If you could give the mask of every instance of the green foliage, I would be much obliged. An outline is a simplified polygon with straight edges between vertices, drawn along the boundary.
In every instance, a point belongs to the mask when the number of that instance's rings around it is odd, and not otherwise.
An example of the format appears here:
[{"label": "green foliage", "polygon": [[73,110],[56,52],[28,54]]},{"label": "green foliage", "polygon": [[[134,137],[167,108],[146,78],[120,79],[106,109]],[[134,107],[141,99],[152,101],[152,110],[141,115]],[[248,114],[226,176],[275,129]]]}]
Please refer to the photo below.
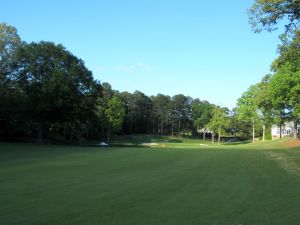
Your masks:
[{"label": "green foliage", "polygon": [[250,86],[250,87],[247,91],[243,93],[242,97],[238,99],[237,106],[237,114],[238,120],[248,122],[252,122],[256,120],[258,120],[258,111],[257,113],[258,107],[255,96],[256,88],[255,86]]},{"label": "green foliage", "polygon": [[125,111],[124,107],[124,103],[121,100],[114,96],[108,102],[108,103],[107,107],[105,111],[105,115],[107,119],[109,126],[112,130],[113,132],[117,132],[121,130],[123,124]]},{"label": "green foliage", "polygon": [[228,116],[226,112],[223,108],[217,107],[216,106],[213,110],[212,115],[213,115],[208,125],[208,126],[210,130],[215,132],[219,132],[227,127],[229,120],[228,121]]},{"label": "green foliage", "polygon": [[164,134],[167,129],[168,126],[172,120],[173,119],[171,113],[171,97],[166,95],[160,94],[159,94],[155,96],[152,96],[152,105],[153,115],[155,122],[156,125],[157,123],[157,133],[160,134]]},{"label": "green foliage", "polygon": [[191,121],[192,117],[191,106],[192,99],[190,97],[182,95],[183,94],[179,94],[172,97],[172,107],[171,105],[172,110],[171,114],[174,121],[175,126],[177,129],[177,133],[181,138],[183,130],[184,131],[186,131],[191,129]]},{"label": "green foliage", "polygon": [[290,89],[292,82],[292,78],[289,74],[280,72],[273,75],[270,81],[268,92],[269,95],[272,102],[272,106],[273,106],[275,110],[283,111],[290,106],[287,105],[288,101]]},{"label": "green foliage", "polygon": [[[288,0],[256,0],[249,12],[250,20],[255,31],[260,32],[263,28],[272,31],[279,21],[287,17],[288,21],[285,34],[281,36],[282,43],[278,48],[279,56],[272,64],[273,75],[266,75],[261,82],[249,88],[254,90],[249,90],[239,99],[238,103],[239,119],[244,121],[251,120],[255,121],[255,114],[261,118],[264,124],[270,124],[274,122],[281,125],[286,121],[294,120],[295,128],[300,118],[299,93],[300,93],[299,84],[300,56],[300,32],[298,26],[300,15],[300,1]],[[296,139],[296,128],[293,135]],[[259,110],[258,115],[256,111]]]},{"label": "green foliage", "polygon": [[276,58],[272,64],[272,70],[275,72],[279,71],[282,68],[288,69],[291,72],[296,72],[300,70],[300,31],[296,29],[293,33],[293,37],[291,40],[287,38],[282,38],[282,43],[278,48],[279,57],[277,59]]},{"label": "green foliage", "polygon": [[278,23],[282,20],[286,20],[288,21],[285,27],[287,33],[295,29],[298,29],[298,25],[300,17],[300,0],[256,0],[248,12],[249,17],[249,21],[252,27],[255,32],[261,32],[262,30],[273,31],[277,29]]},{"label": "green foliage", "polygon": [[[103,138],[110,132],[118,132],[122,134],[170,134],[179,136],[196,134],[198,128],[206,128],[212,114],[213,105],[206,101],[194,100],[191,97],[179,94],[172,97],[160,94],[150,97],[139,91],[132,93],[125,92],[121,93],[112,89],[111,85],[107,83],[101,83],[93,78],[92,73],[85,67],[84,62],[65,49],[62,45],[49,42],[29,43],[22,43],[14,27],[1,23],[0,30],[0,125],[0,137],[23,136],[31,138],[37,137],[40,142],[44,139],[66,142],[79,141],[84,138]],[[124,103],[119,104],[116,99]]]},{"label": "green foliage", "polygon": [[17,32],[16,28],[5,23],[0,23],[0,60],[2,60],[10,56],[16,48],[18,46],[21,44],[21,40]]},{"label": "green foliage", "polygon": [[297,134],[296,130],[297,124],[300,119],[300,97],[299,99],[300,89],[299,83],[300,81],[299,77],[300,65],[300,33],[298,29],[294,33],[292,40],[286,39],[284,40],[282,45],[278,47],[280,55],[272,64],[272,68],[275,73],[270,82],[270,88],[269,92],[272,99],[273,107],[277,113],[277,123],[282,124],[284,120],[293,120],[294,124],[294,138],[297,138]]},{"label": "green foliage", "polygon": [[[242,97],[238,99],[236,112],[237,110],[237,119],[240,125],[240,128],[243,134],[243,136],[249,136],[250,133],[252,133],[252,137],[254,137],[256,132],[260,131],[262,127],[263,115],[260,110],[259,107],[258,101],[260,100],[258,99],[259,93],[259,89],[258,85],[252,85],[247,91],[243,93]],[[252,132],[254,131],[255,133]]]},{"label": "green foliage", "polygon": [[204,130],[206,129],[212,117],[214,106],[208,102],[206,101],[202,101],[202,103],[199,99],[195,99],[192,103],[192,115],[194,123],[194,126],[196,126],[196,128],[201,128]]},{"label": "green foliage", "polygon": [[[13,85],[12,88],[27,102],[22,107],[22,112],[26,115],[22,118],[32,123],[31,128],[38,129],[39,140],[42,141],[43,136],[51,136],[62,135],[70,139],[77,138],[86,132],[86,123],[92,114],[92,109],[94,106],[96,97],[99,93],[99,85],[93,79],[91,72],[86,69],[82,60],[79,59],[66,50],[63,46],[54,44],[49,42],[42,42],[38,43],[24,44],[16,49],[10,60],[10,71],[5,78]],[[18,104],[19,108],[22,105]]]},{"label": "green foliage", "polygon": [[278,111],[280,116],[279,119],[284,120],[290,118],[290,119],[295,118],[293,119],[300,120],[299,113],[299,108],[300,100],[299,96],[300,92],[300,72],[293,73],[288,70],[281,69],[279,73],[278,71],[271,79],[270,83],[269,94],[271,97],[274,110]]}]

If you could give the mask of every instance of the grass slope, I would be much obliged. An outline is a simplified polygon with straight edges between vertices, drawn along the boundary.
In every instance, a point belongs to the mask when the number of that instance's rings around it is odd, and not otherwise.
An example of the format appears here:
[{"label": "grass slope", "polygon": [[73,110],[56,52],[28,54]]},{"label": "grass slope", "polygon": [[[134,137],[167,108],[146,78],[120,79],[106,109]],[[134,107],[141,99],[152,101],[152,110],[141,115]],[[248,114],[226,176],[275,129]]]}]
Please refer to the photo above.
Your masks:
[{"label": "grass slope", "polygon": [[[300,148],[284,148],[269,142],[263,145],[259,144],[249,145],[201,146],[195,142],[190,143],[177,143],[176,147],[169,146],[152,148],[104,148],[45,146],[18,144],[0,144],[0,225],[71,224],[92,225],[96,224],[111,225],[221,225],[293,225],[300,224]],[[194,146],[186,149],[187,145]]]}]

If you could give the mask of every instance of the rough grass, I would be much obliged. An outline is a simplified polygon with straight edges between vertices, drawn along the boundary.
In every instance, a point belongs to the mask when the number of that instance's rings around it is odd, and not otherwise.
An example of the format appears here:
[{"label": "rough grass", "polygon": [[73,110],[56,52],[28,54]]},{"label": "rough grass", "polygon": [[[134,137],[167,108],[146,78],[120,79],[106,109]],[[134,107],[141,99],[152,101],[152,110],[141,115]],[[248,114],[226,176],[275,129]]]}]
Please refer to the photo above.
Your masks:
[{"label": "rough grass", "polygon": [[[43,146],[25,144],[0,144],[0,225],[73,224],[92,225],[96,224],[111,225],[237,225],[293,225],[300,224],[300,174],[298,173],[300,165],[300,149],[283,147],[279,141],[253,144],[228,145],[214,145],[202,146],[200,142],[193,140],[184,140],[180,143],[163,140],[165,147],[143,148],[107,148],[85,147]],[[158,139],[147,137],[148,142],[158,142]],[[141,138],[140,142],[145,142],[145,137]]]}]

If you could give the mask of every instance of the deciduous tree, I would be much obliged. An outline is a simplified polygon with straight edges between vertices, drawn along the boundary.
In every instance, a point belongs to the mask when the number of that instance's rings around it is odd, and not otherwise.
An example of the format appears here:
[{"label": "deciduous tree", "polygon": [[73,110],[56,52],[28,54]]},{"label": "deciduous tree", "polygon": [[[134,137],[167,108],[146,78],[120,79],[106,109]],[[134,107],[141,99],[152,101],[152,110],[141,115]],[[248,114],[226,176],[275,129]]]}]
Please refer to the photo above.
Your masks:
[{"label": "deciduous tree", "polygon": [[242,97],[238,99],[237,106],[237,116],[238,120],[244,124],[244,127],[250,125],[252,128],[252,140],[254,143],[255,139],[255,134],[256,126],[260,121],[259,115],[258,106],[256,98],[257,88],[255,85],[251,85],[247,91],[243,93]]},{"label": "deciduous tree", "polygon": [[154,122],[155,125],[157,122],[157,132],[158,134],[162,134],[166,133],[164,132],[169,124],[170,119],[171,103],[171,97],[166,95],[160,94],[157,95],[152,97],[153,111],[153,117],[156,121],[156,123]]},{"label": "deciduous tree", "polygon": [[200,101],[199,99],[195,99],[192,103],[192,111],[193,123],[197,130],[199,130],[201,127],[203,134],[203,139],[204,141],[206,137],[206,133],[208,126],[208,125],[212,116],[214,106],[208,102],[206,101]]},{"label": "deciduous tree", "polygon": [[255,32],[261,32],[262,30],[273,31],[278,28],[278,23],[283,20],[287,21],[285,27],[286,32],[289,32],[298,28],[300,16],[300,0],[255,0],[254,4],[251,7],[248,12],[249,17],[249,21],[252,27]]},{"label": "deciduous tree", "polygon": [[108,105],[105,111],[105,113],[108,123],[108,143],[110,142],[110,138],[111,132],[117,132],[121,130],[124,120],[125,111],[124,104],[122,101],[115,96],[108,101]]},{"label": "deciduous tree", "polygon": [[[51,126],[55,124],[59,124],[59,128],[52,130],[63,129],[68,132],[63,132],[72,140],[75,135],[80,135],[82,123],[88,119],[85,116],[88,111],[93,109],[92,98],[86,99],[92,93],[95,84],[91,72],[85,67],[84,62],[73,55],[65,49],[62,45],[58,45],[48,42],[41,42],[22,45],[16,49],[12,62],[12,68],[13,80],[17,82],[23,93],[27,96],[29,103],[28,114],[37,127],[39,140],[41,143],[44,131],[49,131]],[[65,129],[61,125],[69,127]]]},{"label": "deciduous tree", "polygon": [[9,57],[16,48],[18,46],[21,44],[21,39],[18,34],[16,28],[12,26],[5,23],[0,23],[0,60],[5,59],[3,58]]},{"label": "deciduous tree", "polygon": [[226,128],[228,123],[228,116],[225,110],[226,109],[224,109],[220,107],[215,107],[213,110],[212,117],[208,125],[209,129],[213,132],[212,138],[212,142],[214,142],[214,135],[217,131],[218,133],[218,144],[220,144],[221,134],[222,130]]},{"label": "deciduous tree", "polygon": [[189,97],[187,97],[182,94],[179,94],[172,97],[172,117],[177,123],[178,136],[181,137],[182,137],[182,131],[185,130],[189,130],[192,123],[191,106],[192,99]]}]

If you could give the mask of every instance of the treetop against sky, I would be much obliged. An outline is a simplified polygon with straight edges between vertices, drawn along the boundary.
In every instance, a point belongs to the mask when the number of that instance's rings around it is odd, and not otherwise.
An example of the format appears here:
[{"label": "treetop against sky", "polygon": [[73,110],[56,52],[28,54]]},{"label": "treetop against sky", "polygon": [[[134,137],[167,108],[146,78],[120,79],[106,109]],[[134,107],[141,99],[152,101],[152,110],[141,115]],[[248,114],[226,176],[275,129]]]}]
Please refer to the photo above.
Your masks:
[{"label": "treetop against sky", "polygon": [[62,44],[73,53],[84,60],[88,68],[92,70],[95,78],[111,84],[114,89],[132,92],[138,89],[148,95],[154,95],[161,93],[172,95],[182,93],[194,98],[199,97],[224,106],[234,107],[237,99],[249,85],[257,82],[270,70],[269,66],[276,56],[276,49],[279,42],[278,35],[281,31],[270,33],[265,32],[258,35],[252,32],[248,20],[247,10],[253,5],[253,0],[205,1],[198,1],[194,0],[182,1],[167,0],[163,1],[136,0],[128,1],[43,1],[24,1],[12,0],[2,2],[0,20],[16,27],[21,38],[27,42],[44,40]]}]

